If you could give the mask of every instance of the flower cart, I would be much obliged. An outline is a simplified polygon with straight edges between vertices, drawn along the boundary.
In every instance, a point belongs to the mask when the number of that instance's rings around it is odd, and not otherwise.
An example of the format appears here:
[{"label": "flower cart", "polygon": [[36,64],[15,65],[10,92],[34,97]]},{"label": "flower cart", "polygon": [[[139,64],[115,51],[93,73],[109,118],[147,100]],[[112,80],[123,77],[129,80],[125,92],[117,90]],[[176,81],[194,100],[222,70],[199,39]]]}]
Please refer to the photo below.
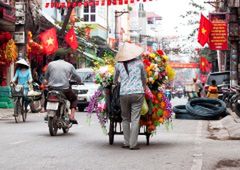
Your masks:
[{"label": "flower cart", "polygon": [[[175,73],[173,69],[168,65],[167,61],[168,59],[164,52],[160,50],[153,53],[147,53],[142,56],[147,75],[147,84],[149,88],[145,91],[145,96],[146,102],[143,107],[141,112],[140,125],[139,135],[146,135],[146,144],[149,145],[150,136],[156,132],[156,128],[162,124],[164,124],[167,128],[172,125],[172,111],[170,102],[166,96],[165,97],[164,88],[165,84],[174,79]],[[89,117],[91,117],[91,113],[95,112],[97,116],[104,133],[109,135],[109,144],[114,144],[114,135],[122,135],[123,133],[121,124],[122,120],[121,116],[120,99],[119,92],[121,87],[118,85],[114,87],[112,86],[114,70],[114,59],[112,58],[111,60],[105,59],[106,63],[103,64],[103,66],[99,66],[96,71],[96,83],[100,83],[101,87],[92,97],[87,109]],[[107,122],[109,122],[109,128],[107,131]]]},{"label": "flower cart", "polygon": [[[105,93],[106,105],[107,114],[109,122],[109,129],[108,133],[109,139],[109,143],[111,146],[114,142],[114,136],[117,135],[123,135],[123,132],[121,124],[122,123],[121,112],[120,104],[119,100],[120,85],[118,85],[114,87],[112,86],[107,89],[105,89]],[[146,144],[149,145],[149,141],[151,133],[148,131],[148,127],[147,125],[143,125],[139,130],[139,135],[145,135],[146,137]],[[140,120],[144,119],[148,119],[147,115],[146,117],[141,116]]]}]

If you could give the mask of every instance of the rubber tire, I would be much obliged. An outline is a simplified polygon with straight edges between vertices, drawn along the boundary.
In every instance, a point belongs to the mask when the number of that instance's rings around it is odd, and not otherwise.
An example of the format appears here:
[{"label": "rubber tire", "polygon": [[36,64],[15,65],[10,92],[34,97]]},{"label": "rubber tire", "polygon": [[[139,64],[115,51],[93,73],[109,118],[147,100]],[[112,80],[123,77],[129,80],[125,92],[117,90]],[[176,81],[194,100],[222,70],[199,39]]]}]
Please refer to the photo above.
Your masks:
[{"label": "rubber tire", "polygon": [[186,107],[185,105],[178,105],[173,107],[173,112],[177,114],[177,113],[188,114],[188,110],[187,112]]},{"label": "rubber tire", "polygon": [[[192,99],[191,101],[186,104],[186,108],[188,112],[195,116],[197,116],[208,119],[212,119],[218,116],[222,113],[226,111],[226,106],[224,102],[218,99],[199,98],[195,98],[197,99]],[[218,110],[213,110],[206,114],[202,114],[202,112],[200,112],[200,109],[197,109],[192,106],[193,105],[197,105],[197,103],[202,103],[200,102],[205,103],[217,104],[217,103],[221,105],[220,107],[216,107],[217,109]]]},{"label": "rubber tire", "polygon": [[20,122],[20,119],[22,107],[20,102],[20,98],[19,100],[18,98],[14,108],[14,114],[18,116],[14,116],[15,120],[16,123]]},{"label": "rubber tire", "polygon": [[110,120],[109,131],[108,136],[109,134],[109,143],[111,146],[114,142],[114,121]]},{"label": "rubber tire", "polygon": [[236,114],[240,117],[240,104],[239,103],[235,103],[235,108],[234,109]]},{"label": "rubber tire", "polygon": [[51,136],[56,136],[57,135],[58,127],[54,127],[54,117],[48,117],[48,122],[49,132]]}]

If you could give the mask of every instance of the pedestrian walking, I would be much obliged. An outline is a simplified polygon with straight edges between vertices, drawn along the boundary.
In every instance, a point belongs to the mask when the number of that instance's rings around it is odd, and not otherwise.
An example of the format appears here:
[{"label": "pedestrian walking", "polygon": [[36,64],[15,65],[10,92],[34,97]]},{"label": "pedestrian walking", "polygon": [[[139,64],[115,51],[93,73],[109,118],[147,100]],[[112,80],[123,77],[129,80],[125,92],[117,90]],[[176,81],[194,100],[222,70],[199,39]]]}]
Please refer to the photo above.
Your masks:
[{"label": "pedestrian walking", "polygon": [[[132,43],[125,42],[119,49],[119,51],[116,56],[116,62],[115,68],[114,83],[117,83],[120,78],[120,98],[121,112],[124,140],[123,148],[129,148],[132,150],[136,150],[140,148],[137,146],[138,140],[140,113],[144,99],[144,91],[146,87],[146,74],[143,63],[140,58],[140,56],[144,50],[140,47]],[[129,127],[131,123],[131,128]]]},{"label": "pedestrian walking", "polygon": [[218,89],[216,84],[216,80],[212,80],[211,84],[208,89],[207,97],[209,98],[216,99],[218,98]]},{"label": "pedestrian walking", "polygon": [[201,97],[201,92],[203,89],[202,84],[201,83],[197,81],[197,78],[193,78],[193,93],[194,91],[197,95],[197,97]]}]

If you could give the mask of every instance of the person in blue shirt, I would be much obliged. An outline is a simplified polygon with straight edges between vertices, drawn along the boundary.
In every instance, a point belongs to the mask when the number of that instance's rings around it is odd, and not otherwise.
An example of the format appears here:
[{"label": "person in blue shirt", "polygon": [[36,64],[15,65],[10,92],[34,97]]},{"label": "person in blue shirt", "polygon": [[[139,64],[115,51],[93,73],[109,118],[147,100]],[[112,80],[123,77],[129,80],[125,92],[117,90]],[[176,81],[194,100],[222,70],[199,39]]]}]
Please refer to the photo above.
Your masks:
[{"label": "person in blue shirt", "polygon": [[24,91],[24,98],[25,110],[27,110],[27,107],[29,103],[28,100],[27,96],[29,89],[29,85],[32,81],[32,76],[29,64],[27,62],[25,59],[21,59],[16,62],[17,65],[15,74],[13,80],[14,83],[19,85],[23,85]]}]

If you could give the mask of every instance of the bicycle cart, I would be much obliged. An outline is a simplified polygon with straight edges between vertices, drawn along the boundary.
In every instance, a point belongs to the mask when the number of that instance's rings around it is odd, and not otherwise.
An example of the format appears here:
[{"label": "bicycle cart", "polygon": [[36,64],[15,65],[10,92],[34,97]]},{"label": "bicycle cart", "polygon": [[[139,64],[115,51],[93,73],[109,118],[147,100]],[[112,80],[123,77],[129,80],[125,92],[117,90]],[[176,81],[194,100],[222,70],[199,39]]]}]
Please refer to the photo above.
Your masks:
[{"label": "bicycle cart", "polygon": [[[122,122],[121,113],[119,110],[115,109],[112,106],[113,96],[112,94],[113,90],[110,86],[109,88],[104,90],[105,92],[105,98],[107,106],[107,110],[108,118],[110,122],[109,123],[109,129],[108,133],[109,139],[109,143],[111,146],[114,142],[114,136],[117,135],[123,135],[122,125],[121,124]],[[148,127],[146,126],[141,126],[139,130],[139,135],[145,135],[146,137],[146,145],[149,145],[149,142],[151,133],[150,133],[147,131]],[[141,116],[140,120],[141,119],[145,118],[146,119],[149,117],[147,116]],[[118,107],[120,107],[119,105]]]}]

